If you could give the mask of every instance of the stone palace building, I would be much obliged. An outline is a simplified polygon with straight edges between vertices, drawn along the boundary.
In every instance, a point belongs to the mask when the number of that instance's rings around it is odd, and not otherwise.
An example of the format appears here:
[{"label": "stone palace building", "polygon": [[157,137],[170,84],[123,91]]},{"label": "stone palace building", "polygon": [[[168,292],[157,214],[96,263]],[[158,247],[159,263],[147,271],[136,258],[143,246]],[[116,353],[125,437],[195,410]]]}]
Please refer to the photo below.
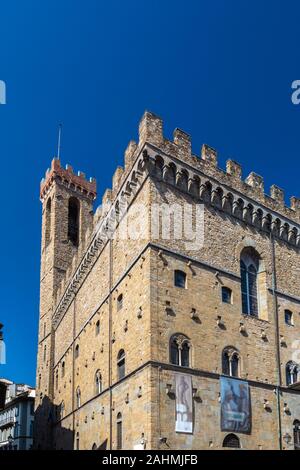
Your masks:
[{"label": "stone palace building", "polygon": [[269,195],[265,194],[263,178],[253,173],[243,180],[241,166],[233,160],[227,160],[226,171],[218,167],[217,152],[205,144],[200,158],[192,153],[190,136],[176,128],[172,142],[163,136],[162,119],[147,111],[140,122],[138,143],[130,142],[125,153],[124,168],[118,166],[112,180],[112,187],[104,192],[101,206],[94,213],[93,204],[96,198],[96,181],[63,165],[55,158],[41,183],[42,230],[40,300],[35,431],[35,447],[42,449],[214,449],[231,448],[254,449],[295,449],[300,447],[300,201],[293,196],[288,207],[281,189],[273,184]]}]

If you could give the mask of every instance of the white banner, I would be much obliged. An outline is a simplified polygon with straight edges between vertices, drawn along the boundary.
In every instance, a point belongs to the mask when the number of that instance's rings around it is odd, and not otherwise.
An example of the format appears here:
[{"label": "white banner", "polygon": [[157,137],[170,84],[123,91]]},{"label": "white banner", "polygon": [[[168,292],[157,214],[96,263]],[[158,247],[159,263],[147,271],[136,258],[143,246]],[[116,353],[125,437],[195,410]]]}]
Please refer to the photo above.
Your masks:
[{"label": "white banner", "polygon": [[175,374],[176,388],[176,422],[175,431],[181,433],[193,433],[193,410],[192,387],[192,381],[191,376],[183,374]]}]

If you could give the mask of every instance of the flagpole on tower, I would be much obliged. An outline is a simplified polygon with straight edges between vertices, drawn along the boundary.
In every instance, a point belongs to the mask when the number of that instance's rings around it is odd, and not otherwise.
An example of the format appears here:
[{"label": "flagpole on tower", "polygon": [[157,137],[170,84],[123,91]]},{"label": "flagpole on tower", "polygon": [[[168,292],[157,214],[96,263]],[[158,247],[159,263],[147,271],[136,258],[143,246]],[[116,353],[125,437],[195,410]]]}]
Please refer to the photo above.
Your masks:
[{"label": "flagpole on tower", "polygon": [[62,126],[61,122],[59,125],[58,134],[58,143],[57,154],[57,158],[60,159],[61,142]]}]

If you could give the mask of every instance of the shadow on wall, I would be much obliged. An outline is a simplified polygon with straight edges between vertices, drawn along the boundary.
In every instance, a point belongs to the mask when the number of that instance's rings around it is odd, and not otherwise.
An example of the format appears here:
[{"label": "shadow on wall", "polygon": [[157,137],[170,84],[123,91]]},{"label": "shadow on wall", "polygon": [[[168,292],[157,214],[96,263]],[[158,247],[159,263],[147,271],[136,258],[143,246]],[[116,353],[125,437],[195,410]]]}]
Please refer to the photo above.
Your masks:
[{"label": "shadow on wall", "polygon": [[60,420],[62,413],[61,405],[54,405],[48,397],[44,396],[41,403],[38,406],[35,411],[34,430],[34,442],[33,447],[37,450],[74,450],[74,431],[71,429],[65,428]]},{"label": "shadow on wall", "polygon": [[[61,418],[63,414],[62,405],[54,405],[48,397],[44,396],[40,405],[36,408],[34,424],[34,442],[33,446],[35,450],[72,450],[80,448],[77,442],[77,437],[72,429],[64,427]],[[90,450],[106,450],[108,446],[108,439],[104,440],[100,445],[95,443],[99,441],[100,428],[99,430],[99,435],[94,437],[95,442],[92,446]],[[72,423],[72,417],[70,417],[69,423]],[[91,441],[93,441],[93,435],[91,436]]]}]

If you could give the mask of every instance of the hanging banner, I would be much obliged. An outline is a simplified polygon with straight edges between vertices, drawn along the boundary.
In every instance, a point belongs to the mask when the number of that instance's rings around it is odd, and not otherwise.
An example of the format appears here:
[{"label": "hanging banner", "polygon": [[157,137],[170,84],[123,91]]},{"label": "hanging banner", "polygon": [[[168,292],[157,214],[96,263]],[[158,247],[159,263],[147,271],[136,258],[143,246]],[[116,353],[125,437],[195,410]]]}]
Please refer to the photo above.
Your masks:
[{"label": "hanging banner", "polygon": [[193,433],[193,410],[192,387],[192,381],[191,376],[183,374],[175,374],[176,392],[176,422],[175,431],[179,433]]},{"label": "hanging banner", "polygon": [[221,431],[231,431],[239,433],[250,433],[251,429],[250,397],[248,382],[246,382],[227,377],[220,377],[221,395]]}]

